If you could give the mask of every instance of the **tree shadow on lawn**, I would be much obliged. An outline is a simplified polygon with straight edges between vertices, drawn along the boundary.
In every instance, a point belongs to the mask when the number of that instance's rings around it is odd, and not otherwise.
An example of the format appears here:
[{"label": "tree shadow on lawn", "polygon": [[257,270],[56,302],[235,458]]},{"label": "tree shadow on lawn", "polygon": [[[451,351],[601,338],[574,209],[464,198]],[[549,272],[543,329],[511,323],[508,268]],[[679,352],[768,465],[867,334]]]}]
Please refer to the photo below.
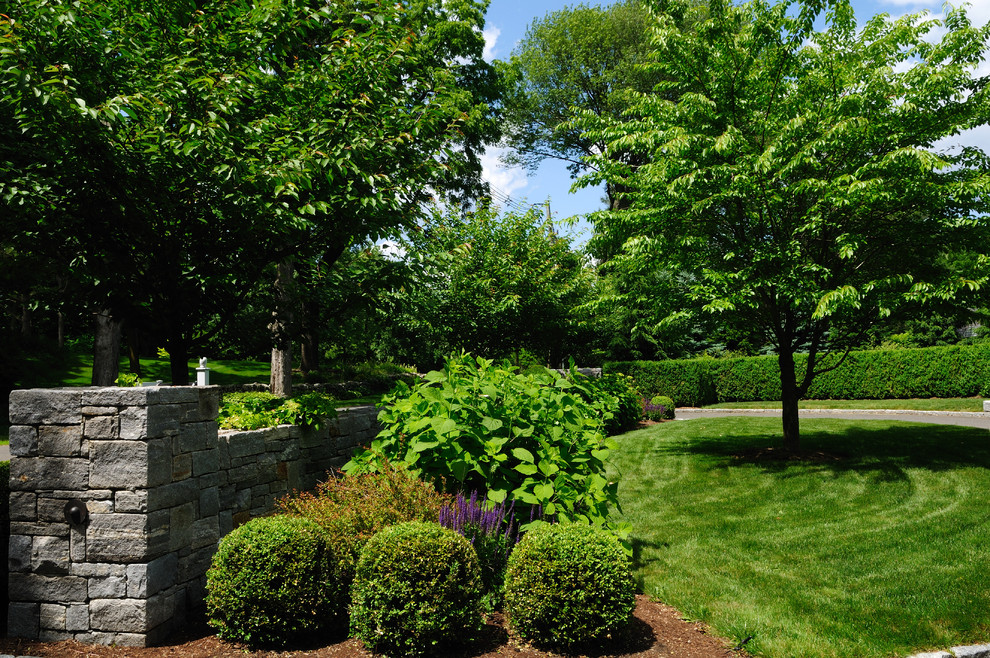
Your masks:
[{"label": "tree shadow on lawn", "polygon": [[971,467],[990,469],[990,433],[985,429],[957,426],[885,421],[854,421],[815,420],[802,422],[801,451],[797,454],[784,452],[781,436],[730,434],[719,436],[658,443],[655,453],[672,455],[681,454],[703,455],[716,458],[718,467],[753,465],[782,477],[795,477],[811,472],[831,473],[836,476],[848,472],[857,472],[869,475],[875,481],[900,481],[908,479],[905,470],[918,468],[936,472],[942,472]]}]

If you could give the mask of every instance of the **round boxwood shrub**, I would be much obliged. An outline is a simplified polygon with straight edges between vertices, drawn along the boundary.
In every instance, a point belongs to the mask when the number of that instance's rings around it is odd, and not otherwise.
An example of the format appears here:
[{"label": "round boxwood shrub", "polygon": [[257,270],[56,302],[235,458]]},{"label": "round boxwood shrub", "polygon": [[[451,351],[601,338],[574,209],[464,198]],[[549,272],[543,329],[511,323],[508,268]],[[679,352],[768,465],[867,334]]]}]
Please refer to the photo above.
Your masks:
[{"label": "round boxwood shrub", "polygon": [[598,641],[619,630],[630,621],[635,604],[634,586],[627,557],[616,538],[604,530],[575,524],[544,524],[528,532],[510,556],[506,577],[505,596],[505,609],[512,630],[521,637],[540,644],[561,648],[569,648]]},{"label": "round boxwood shrub", "polygon": [[477,557],[470,543],[455,531],[427,522],[405,522],[385,529],[370,539],[362,551],[352,586],[350,616],[351,633],[362,640],[369,649],[391,655],[419,655],[436,646],[473,639],[482,622],[480,608],[483,593]]},{"label": "round boxwood shrub", "polygon": [[241,641],[254,645],[280,646],[318,631],[344,631],[344,591],[335,575],[336,560],[326,536],[316,524],[306,519],[279,515],[254,519],[224,537],[208,571],[206,604],[209,623],[222,639]]},{"label": "round boxwood shrub", "polygon": [[643,409],[644,416],[650,420],[656,421],[665,420],[672,420],[675,416],[675,405],[673,401],[670,397],[658,395],[649,400],[644,400]]}]

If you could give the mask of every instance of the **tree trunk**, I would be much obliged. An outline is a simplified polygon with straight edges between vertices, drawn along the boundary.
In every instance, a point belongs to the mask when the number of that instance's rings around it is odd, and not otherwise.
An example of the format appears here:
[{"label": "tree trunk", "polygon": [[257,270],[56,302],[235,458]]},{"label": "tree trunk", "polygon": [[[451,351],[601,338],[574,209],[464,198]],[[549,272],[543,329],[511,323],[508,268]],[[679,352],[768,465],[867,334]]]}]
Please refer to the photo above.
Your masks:
[{"label": "tree trunk", "polygon": [[167,350],[169,354],[170,364],[171,383],[175,386],[186,386],[190,385],[189,367],[188,365],[189,355],[188,346],[185,336],[183,336],[180,329],[174,329],[171,336],[167,340]]},{"label": "tree trunk", "polygon": [[783,447],[788,451],[797,452],[800,447],[799,419],[798,404],[800,398],[796,379],[793,353],[788,349],[782,347],[778,359],[780,371],[781,389],[783,440]]},{"label": "tree trunk", "polygon": [[122,322],[113,319],[108,310],[102,310],[95,313],[96,324],[94,342],[94,358],[91,385],[98,386],[114,386],[119,373],[119,362]]},{"label": "tree trunk", "polygon": [[305,373],[318,371],[320,367],[320,333],[319,329],[320,315],[320,303],[315,300],[307,300],[302,307],[301,332],[301,370]]},{"label": "tree trunk", "polygon": [[65,341],[65,313],[60,309],[57,314],[57,346],[60,351],[64,347]]},{"label": "tree trunk", "polygon": [[139,377],[143,376],[139,356],[139,347],[137,333],[133,326],[134,322],[128,322],[126,334],[128,350],[129,362],[131,372],[135,373]]},{"label": "tree trunk", "polygon": [[278,272],[275,285],[276,291],[276,308],[271,326],[273,337],[273,346],[271,364],[270,393],[280,397],[290,397],[292,388],[291,326],[293,318],[293,304],[292,283],[294,268],[292,259],[287,259],[278,264]]},{"label": "tree trunk", "polygon": [[27,295],[21,295],[21,311],[20,334],[23,339],[30,339],[32,334],[32,315],[30,305],[30,297]]}]

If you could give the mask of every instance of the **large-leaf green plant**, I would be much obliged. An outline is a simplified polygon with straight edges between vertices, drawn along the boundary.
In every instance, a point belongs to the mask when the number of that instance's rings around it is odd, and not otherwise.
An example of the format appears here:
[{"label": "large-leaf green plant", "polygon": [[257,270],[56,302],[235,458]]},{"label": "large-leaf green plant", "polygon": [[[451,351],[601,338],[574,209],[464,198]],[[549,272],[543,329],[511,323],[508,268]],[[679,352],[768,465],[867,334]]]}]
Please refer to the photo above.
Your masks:
[{"label": "large-leaf green plant", "polygon": [[403,383],[383,399],[379,420],[384,427],[369,449],[357,453],[343,469],[349,473],[377,471],[388,463],[405,465],[413,474],[451,489],[482,490],[491,502],[514,501],[517,515],[538,506],[547,516],[605,526],[611,508],[617,504],[617,483],[606,480],[605,463],[615,443],[604,435],[601,420],[611,412],[597,408],[605,404],[587,395],[580,381],[549,370],[521,373],[511,367],[494,365],[492,361],[464,354],[448,359],[442,370],[431,372],[411,389]]}]

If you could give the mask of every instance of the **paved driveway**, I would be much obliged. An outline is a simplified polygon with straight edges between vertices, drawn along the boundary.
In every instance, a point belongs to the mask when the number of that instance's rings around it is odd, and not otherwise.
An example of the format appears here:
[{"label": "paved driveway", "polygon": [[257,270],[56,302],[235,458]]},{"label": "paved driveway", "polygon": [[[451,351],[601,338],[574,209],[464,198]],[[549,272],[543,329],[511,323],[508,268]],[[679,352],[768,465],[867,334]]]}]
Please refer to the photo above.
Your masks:
[{"label": "paved driveway", "polygon": [[[982,412],[909,411],[903,410],[803,410],[798,411],[800,419],[813,418],[829,418],[859,420],[895,420],[911,422],[965,426],[990,429],[990,413]],[[709,417],[746,416],[780,417],[780,410],[737,409],[713,409],[679,408],[676,412],[676,420],[686,420]]]}]

